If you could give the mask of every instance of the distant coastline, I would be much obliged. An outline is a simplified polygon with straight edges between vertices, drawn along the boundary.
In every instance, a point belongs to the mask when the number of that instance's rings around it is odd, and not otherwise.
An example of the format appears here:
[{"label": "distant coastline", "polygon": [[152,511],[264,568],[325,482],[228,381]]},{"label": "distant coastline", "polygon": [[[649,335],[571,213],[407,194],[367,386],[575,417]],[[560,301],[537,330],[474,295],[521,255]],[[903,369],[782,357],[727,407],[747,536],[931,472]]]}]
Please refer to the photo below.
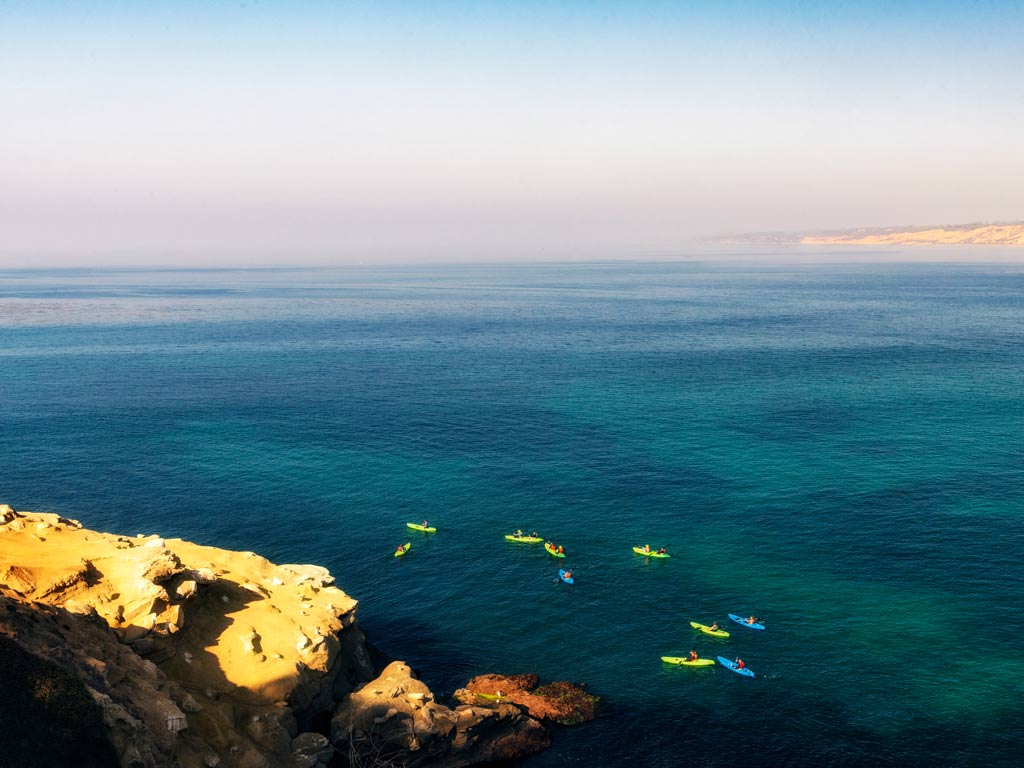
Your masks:
[{"label": "distant coastline", "polygon": [[886,227],[798,233],[774,232],[750,233],[718,238],[718,242],[748,244],[862,245],[973,245],[1024,246],[1024,222],[976,223],[960,225]]}]

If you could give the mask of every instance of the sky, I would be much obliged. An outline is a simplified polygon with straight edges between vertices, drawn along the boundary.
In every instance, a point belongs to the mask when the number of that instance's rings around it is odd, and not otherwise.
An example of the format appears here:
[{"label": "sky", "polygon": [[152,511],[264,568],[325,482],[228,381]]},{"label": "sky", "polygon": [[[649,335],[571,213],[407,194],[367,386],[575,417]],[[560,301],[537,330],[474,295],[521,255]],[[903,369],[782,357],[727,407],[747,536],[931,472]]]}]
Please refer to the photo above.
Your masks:
[{"label": "sky", "polygon": [[702,238],[737,232],[1024,220],[1024,2],[653,2],[529,2],[158,2],[0,2],[0,265],[331,263],[349,261],[620,257],[673,254]]}]

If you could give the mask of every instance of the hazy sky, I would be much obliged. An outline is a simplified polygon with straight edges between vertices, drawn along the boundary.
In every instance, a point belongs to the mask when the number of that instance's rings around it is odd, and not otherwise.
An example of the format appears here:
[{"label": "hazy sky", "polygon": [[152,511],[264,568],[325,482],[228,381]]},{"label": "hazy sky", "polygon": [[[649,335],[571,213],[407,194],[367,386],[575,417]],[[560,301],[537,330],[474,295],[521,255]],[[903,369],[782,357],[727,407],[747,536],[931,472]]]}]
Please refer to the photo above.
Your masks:
[{"label": "hazy sky", "polygon": [[235,262],[596,256],[672,253],[692,238],[741,231],[1024,219],[1024,2],[513,2],[300,2],[0,2],[0,263]]}]

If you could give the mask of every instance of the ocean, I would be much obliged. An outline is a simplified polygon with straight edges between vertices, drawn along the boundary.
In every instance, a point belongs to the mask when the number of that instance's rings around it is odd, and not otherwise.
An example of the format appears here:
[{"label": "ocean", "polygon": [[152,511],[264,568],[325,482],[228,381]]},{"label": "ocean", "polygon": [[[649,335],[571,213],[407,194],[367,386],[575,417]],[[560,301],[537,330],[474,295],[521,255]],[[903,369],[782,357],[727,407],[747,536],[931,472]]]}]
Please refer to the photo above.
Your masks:
[{"label": "ocean", "polygon": [[[1017,766],[1024,751],[1024,589],[1024,264],[771,263],[752,261],[617,262],[256,270],[0,270],[0,502],[80,519],[88,527],[128,534],[149,533],[260,553],[275,562],[321,563],[360,604],[359,621],[382,651],[409,662],[437,692],[451,692],[475,674],[536,672],[545,680],[584,681],[603,701],[597,721],[556,731],[554,746],[525,765]],[[663,665],[659,658],[693,649],[706,656],[742,657],[758,677]],[[577,583],[558,582],[558,563],[539,547],[507,543],[502,536],[521,526],[564,544]],[[728,641],[697,635],[688,621],[728,623],[727,612],[765,617],[764,633],[732,625]],[[672,559],[650,562],[630,550],[640,543],[668,547]],[[440,529],[434,537],[407,531],[405,522],[427,519]],[[405,540],[414,546],[401,561],[390,555]]]}]

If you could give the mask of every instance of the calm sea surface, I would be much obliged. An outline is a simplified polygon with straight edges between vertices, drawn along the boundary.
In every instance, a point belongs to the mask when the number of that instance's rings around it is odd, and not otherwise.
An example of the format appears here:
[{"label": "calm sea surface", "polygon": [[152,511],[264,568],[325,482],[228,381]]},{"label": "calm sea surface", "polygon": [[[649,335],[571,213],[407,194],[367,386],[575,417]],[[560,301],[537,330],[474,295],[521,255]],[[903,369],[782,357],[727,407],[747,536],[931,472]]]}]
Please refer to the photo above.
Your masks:
[{"label": "calm sea surface", "polygon": [[[555,746],[528,766],[620,764],[843,766],[1018,765],[1024,750],[1024,518],[1024,267],[1017,265],[750,265],[599,263],[259,271],[0,271],[0,501],[80,518],[87,526],[124,533],[155,533],[261,553],[274,561],[322,563],[360,603],[360,621],[382,650],[411,662],[437,691],[450,691],[477,673],[535,671],[544,678],[586,681],[605,701],[597,722],[557,732]],[[557,581],[557,563],[539,548],[506,544],[501,535],[521,525],[563,543],[578,579],[572,588]],[[742,656],[759,677],[663,666],[658,657],[693,648],[705,655]],[[688,621],[726,620],[727,611],[766,617],[765,633],[736,628],[728,642],[694,635]],[[648,562],[630,552],[637,542],[669,547],[672,560]],[[441,529],[435,537],[408,536],[403,523],[427,518]],[[395,545],[411,539],[414,550],[402,561],[390,557]]]}]

